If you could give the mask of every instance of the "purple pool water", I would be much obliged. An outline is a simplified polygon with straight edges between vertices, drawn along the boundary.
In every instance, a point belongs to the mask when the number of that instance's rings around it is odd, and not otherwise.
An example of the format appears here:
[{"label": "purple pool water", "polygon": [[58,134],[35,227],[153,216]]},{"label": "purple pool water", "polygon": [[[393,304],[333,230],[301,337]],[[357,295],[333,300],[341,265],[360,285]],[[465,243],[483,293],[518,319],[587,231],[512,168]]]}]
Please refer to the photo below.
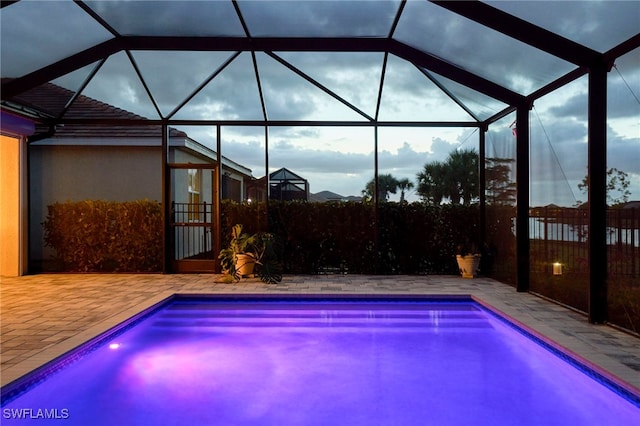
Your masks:
[{"label": "purple pool water", "polygon": [[121,425],[547,425],[640,425],[640,408],[636,400],[618,394],[471,301],[325,301],[213,301],[177,299],[85,350],[77,359],[54,366],[42,380],[25,388],[3,389],[2,424]]}]

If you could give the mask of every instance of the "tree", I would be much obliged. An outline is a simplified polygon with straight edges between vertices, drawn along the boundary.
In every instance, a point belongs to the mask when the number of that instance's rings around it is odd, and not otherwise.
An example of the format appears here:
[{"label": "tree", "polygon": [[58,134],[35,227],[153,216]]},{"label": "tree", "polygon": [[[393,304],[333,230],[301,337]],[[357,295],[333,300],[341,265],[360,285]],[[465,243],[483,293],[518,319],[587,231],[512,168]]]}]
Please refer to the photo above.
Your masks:
[{"label": "tree", "polygon": [[[608,205],[612,206],[626,203],[628,200],[631,193],[629,189],[630,183],[629,178],[627,173],[619,170],[616,168],[609,168],[607,171],[607,182],[606,186],[607,196],[607,201]],[[588,175],[583,178],[582,182],[577,187],[586,195],[588,194],[589,181],[589,177]],[[619,195],[616,197],[613,195]]]},{"label": "tree", "polygon": [[445,196],[445,191],[444,182],[446,178],[446,163],[435,161],[430,163],[425,164],[423,171],[419,172],[417,175],[418,186],[416,192],[426,203],[439,205],[443,200]]},{"label": "tree", "polygon": [[461,204],[468,205],[479,196],[478,171],[478,154],[474,149],[452,151],[444,163],[436,161],[425,164],[423,170],[417,174],[418,183],[417,192],[426,203],[440,204],[447,197],[452,204]]},{"label": "tree", "polygon": [[[378,201],[383,202],[388,201],[389,193],[395,194],[399,185],[399,181],[394,177],[390,174],[379,174],[378,177]],[[374,178],[368,182],[365,188],[362,192],[365,201],[372,201],[374,192],[375,184],[375,178]]]},{"label": "tree", "polygon": [[470,205],[473,199],[476,199],[479,195],[479,178],[478,180],[479,161],[477,152],[472,149],[467,150],[455,150],[449,156],[447,163],[449,170],[448,176],[449,178],[449,192],[448,196],[453,204],[459,204],[461,200],[464,205]]},{"label": "tree", "polygon": [[400,196],[400,203],[404,203],[405,201],[405,192],[413,188],[415,183],[411,182],[408,178],[404,178],[399,180],[398,181],[398,187],[401,191]]},{"label": "tree", "polygon": [[486,165],[485,175],[486,185],[486,198],[488,204],[499,205],[515,205],[516,199],[516,184],[511,178],[512,169],[511,164],[515,161],[510,158],[486,158]]}]

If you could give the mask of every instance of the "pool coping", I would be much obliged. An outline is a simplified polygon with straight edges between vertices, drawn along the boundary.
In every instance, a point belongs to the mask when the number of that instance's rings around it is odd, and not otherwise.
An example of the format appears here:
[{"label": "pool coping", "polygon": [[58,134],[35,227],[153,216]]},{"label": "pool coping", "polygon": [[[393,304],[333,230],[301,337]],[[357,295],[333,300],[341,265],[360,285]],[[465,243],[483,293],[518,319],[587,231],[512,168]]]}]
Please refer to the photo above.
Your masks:
[{"label": "pool coping", "polygon": [[[10,371],[3,372],[1,393],[3,404],[7,398],[11,400],[42,379],[43,376],[59,369],[90,351],[99,341],[108,339],[127,329],[129,325],[137,322],[173,300],[185,299],[272,300],[312,301],[317,300],[392,300],[397,301],[460,300],[473,301],[518,331],[570,363],[583,372],[640,408],[640,388],[621,377],[632,377],[635,371],[590,348],[583,342],[573,339],[568,339],[561,333],[532,318],[522,321],[516,317],[517,312],[503,302],[488,295],[479,296],[472,294],[396,294],[320,293],[293,294],[255,293],[225,293],[181,292],[165,291],[145,301],[108,318],[62,342],[47,349],[39,354],[14,366]],[[71,358],[61,363],[67,357]]]},{"label": "pool coping", "polygon": [[[512,316],[505,313],[493,306],[485,303],[481,298],[472,295],[471,298],[480,305],[485,308],[501,320],[505,321],[508,325],[529,338],[539,345],[545,348],[584,373],[622,396],[640,408],[640,388],[637,387],[608,370],[597,363],[590,360],[588,356],[582,355],[593,353],[586,350],[586,345],[581,343],[581,348],[576,347],[572,348],[559,343]],[[601,354],[596,354],[597,358],[601,358]]]}]

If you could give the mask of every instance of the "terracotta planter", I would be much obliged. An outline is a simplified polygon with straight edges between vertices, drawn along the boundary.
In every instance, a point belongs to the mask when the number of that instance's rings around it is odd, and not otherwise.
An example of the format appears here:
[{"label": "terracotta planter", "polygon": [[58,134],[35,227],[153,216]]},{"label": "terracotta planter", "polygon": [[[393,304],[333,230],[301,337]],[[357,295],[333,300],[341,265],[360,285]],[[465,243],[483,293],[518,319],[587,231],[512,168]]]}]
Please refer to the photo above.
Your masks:
[{"label": "terracotta planter", "polygon": [[463,278],[475,278],[479,269],[481,254],[475,254],[473,255],[464,255],[466,256],[457,255],[456,257],[459,269],[460,272]]},{"label": "terracotta planter", "polygon": [[242,277],[254,274],[253,273],[255,264],[255,260],[252,256],[244,254],[238,254],[237,257],[236,270]]}]

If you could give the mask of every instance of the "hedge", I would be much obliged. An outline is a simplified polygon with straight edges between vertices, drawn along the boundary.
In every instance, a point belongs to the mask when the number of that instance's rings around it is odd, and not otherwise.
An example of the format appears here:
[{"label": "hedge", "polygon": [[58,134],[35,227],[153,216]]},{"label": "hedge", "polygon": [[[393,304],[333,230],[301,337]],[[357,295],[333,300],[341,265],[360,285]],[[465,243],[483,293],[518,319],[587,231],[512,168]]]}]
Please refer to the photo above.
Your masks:
[{"label": "hedge", "polygon": [[231,227],[236,223],[242,223],[248,232],[268,230],[279,238],[285,273],[302,274],[336,271],[363,274],[458,274],[455,260],[456,246],[470,236],[474,237],[478,235],[479,219],[478,206],[445,205],[439,206],[430,206],[420,203],[403,204],[395,203],[381,203],[377,211],[372,203],[340,202],[312,203],[297,201],[283,202],[271,201],[267,209],[266,203],[254,203],[250,205],[227,202],[222,203],[222,217],[223,247],[227,242]]},{"label": "hedge", "polygon": [[122,202],[85,200],[87,201],[58,203],[48,206],[48,216],[43,224],[45,244],[56,250],[56,260],[62,263],[63,270],[71,272],[158,272],[162,270],[162,209],[158,202],[144,200],[128,202]]},{"label": "hedge", "polygon": [[[226,246],[233,224],[242,223],[246,232],[268,231],[275,234],[285,273],[300,274],[331,272],[345,272],[361,274],[454,274],[458,273],[454,255],[457,244],[478,233],[478,206],[469,206],[381,203],[377,211],[371,203],[340,202],[312,203],[295,201],[243,204],[226,201],[222,203],[221,216],[222,246]],[[57,260],[63,264],[64,270],[72,272],[146,272],[161,271],[163,251],[162,242],[162,210],[160,204],[150,201],[118,202],[88,201],[57,203],[48,207],[49,213],[45,222],[45,243],[56,250]]]}]

